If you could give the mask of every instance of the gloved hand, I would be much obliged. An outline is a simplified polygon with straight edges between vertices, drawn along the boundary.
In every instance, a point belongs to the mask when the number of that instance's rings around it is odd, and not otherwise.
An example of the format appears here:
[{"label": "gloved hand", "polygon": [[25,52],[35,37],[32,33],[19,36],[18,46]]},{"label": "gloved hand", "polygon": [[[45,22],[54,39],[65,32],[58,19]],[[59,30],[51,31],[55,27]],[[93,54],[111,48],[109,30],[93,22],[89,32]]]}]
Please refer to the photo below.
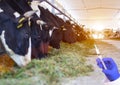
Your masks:
[{"label": "gloved hand", "polygon": [[108,69],[104,69],[103,65],[102,64],[100,59],[98,57],[96,60],[97,64],[102,70],[102,71],[110,81],[113,81],[119,78],[120,76],[118,69],[116,64],[112,58],[104,58],[102,59],[105,64],[107,68]]}]

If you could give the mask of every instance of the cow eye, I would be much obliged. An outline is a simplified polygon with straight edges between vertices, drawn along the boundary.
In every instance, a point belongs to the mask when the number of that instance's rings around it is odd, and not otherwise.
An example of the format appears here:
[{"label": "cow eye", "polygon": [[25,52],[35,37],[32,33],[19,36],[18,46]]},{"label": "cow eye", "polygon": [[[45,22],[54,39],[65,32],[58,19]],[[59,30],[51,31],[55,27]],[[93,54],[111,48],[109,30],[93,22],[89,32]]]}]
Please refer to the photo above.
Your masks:
[{"label": "cow eye", "polygon": [[45,27],[48,28],[48,25],[46,23]]},{"label": "cow eye", "polygon": [[25,36],[25,38],[29,38],[29,33],[26,33]]}]

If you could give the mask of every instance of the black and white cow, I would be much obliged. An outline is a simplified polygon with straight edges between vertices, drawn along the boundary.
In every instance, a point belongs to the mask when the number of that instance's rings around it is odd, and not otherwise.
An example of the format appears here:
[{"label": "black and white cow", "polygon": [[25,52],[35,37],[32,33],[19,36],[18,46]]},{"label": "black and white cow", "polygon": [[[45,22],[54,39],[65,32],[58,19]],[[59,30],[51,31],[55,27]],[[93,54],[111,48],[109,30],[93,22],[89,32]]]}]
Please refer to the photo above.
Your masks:
[{"label": "black and white cow", "polygon": [[[44,57],[44,54],[45,56],[48,52],[48,48],[50,37],[50,33],[54,25],[51,25],[53,24],[48,22],[44,22],[41,20],[46,20],[46,19],[45,17],[41,18],[41,16],[35,15],[34,15],[31,20],[31,25],[30,27],[31,31],[32,47],[32,57],[35,58],[39,58]],[[7,3],[16,11],[22,15],[26,12],[30,10],[32,10],[32,9],[29,4],[25,1],[27,0],[18,0],[20,1],[14,0],[7,0]],[[36,22],[38,21],[41,21],[41,23]],[[14,3],[9,3],[12,2]],[[42,15],[41,13],[40,15]]]},{"label": "black and white cow", "polygon": [[[48,9],[45,9],[43,7],[40,6],[38,6],[39,9],[41,14],[40,17],[42,20],[49,23],[49,22],[52,23],[54,27],[56,27],[57,29],[54,29],[52,30],[51,37],[50,37],[49,44],[50,46],[52,46],[53,48],[57,48],[58,49],[60,48],[60,43],[62,39],[62,29],[61,29],[61,26],[64,23],[64,21],[63,22],[59,22],[60,20],[58,19],[58,17],[55,16],[54,14],[52,14]],[[62,21],[62,20],[61,21]]]},{"label": "black and white cow", "polygon": [[[31,56],[38,58],[44,57],[48,52],[48,48],[49,44],[55,48],[60,48],[60,41],[62,41],[62,40],[69,43],[72,43],[73,41],[67,39],[67,37],[71,37],[75,38],[72,36],[67,36],[71,33],[71,29],[70,31],[63,32],[64,28],[62,27],[66,27],[68,31],[69,30],[70,25],[68,25],[66,26],[64,22],[64,21],[51,13],[50,13],[48,9],[45,9],[39,6],[38,8],[40,9],[40,15],[39,15],[36,14],[31,17],[33,18],[29,17],[36,12],[34,11],[29,11],[32,10],[32,9],[28,3],[27,4],[27,0],[1,0],[0,3],[0,34],[1,39],[6,51],[10,54],[11,58],[20,66],[24,66],[30,62],[31,60]],[[19,14],[19,15],[15,16],[16,11]]]},{"label": "black and white cow", "polygon": [[43,7],[38,6],[41,12],[41,17],[39,17],[43,19],[42,20],[46,22],[50,22],[54,24],[54,26],[58,28],[59,29],[54,29],[52,35],[50,39],[50,47],[51,45],[54,49],[55,48],[59,49],[60,47],[60,43],[61,41],[69,43],[73,43],[77,41],[76,38],[76,36],[72,28],[72,24],[68,21],[64,22],[62,19],[57,16],[56,16],[49,11],[48,9],[44,9]]},{"label": "black and white cow", "polygon": [[[18,26],[18,22],[15,16],[14,17],[14,12],[15,12],[7,3],[5,0],[1,0],[0,3],[0,37],[4,47],[5,47],[5,49],[13,60],[17,63],[18,66],[24,66],[30,62],[31,60],[31,44],[30,31],[28,24],[29,23],[25,23],[22,27],[18,29],[17,26]],[[8,10],[10,11],[7,11]]]}]

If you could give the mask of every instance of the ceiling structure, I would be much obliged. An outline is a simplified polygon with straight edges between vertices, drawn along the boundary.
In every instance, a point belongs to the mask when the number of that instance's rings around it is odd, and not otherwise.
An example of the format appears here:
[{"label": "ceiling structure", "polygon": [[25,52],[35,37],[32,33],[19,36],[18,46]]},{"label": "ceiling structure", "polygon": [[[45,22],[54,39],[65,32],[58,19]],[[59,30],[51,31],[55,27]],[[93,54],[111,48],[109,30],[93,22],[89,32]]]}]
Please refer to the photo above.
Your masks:
[{"label": "ceiling structure", "polygon": [[109,28],[116,29],[120,28],[120,0],[57,0],[67,11],[69,13],[80,23],[85,25],[88,28],[93,28],[97,29],[98,26],[100,28],[101,26],[101,30],[103,28]]}]

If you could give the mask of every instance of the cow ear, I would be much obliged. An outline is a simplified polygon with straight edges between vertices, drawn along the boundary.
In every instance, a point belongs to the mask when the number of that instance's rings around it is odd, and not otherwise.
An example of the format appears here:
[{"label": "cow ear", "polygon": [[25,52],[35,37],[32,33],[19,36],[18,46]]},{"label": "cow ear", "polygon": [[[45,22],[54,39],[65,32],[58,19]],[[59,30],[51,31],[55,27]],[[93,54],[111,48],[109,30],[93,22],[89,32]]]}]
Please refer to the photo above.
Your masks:
[{"label": "cow ear", "polygon": [[45,7],[38,5],[39,10],[41,11],[47,9]]},{"label": "cow ear", "polygon": [[39,25],[47,24],[45,22],[41,20],[37,20],[36,23]]},{"label": "cow ear", "polygon": [[38,10],[30,10],[32,11],[28,11],[24,13],[24,15],[27,19],[28,18],[35,14]]},{"label": "cow ear", "polygon": [[39,5],[38,6],[38,7],[40,11],[42,7]]}]

